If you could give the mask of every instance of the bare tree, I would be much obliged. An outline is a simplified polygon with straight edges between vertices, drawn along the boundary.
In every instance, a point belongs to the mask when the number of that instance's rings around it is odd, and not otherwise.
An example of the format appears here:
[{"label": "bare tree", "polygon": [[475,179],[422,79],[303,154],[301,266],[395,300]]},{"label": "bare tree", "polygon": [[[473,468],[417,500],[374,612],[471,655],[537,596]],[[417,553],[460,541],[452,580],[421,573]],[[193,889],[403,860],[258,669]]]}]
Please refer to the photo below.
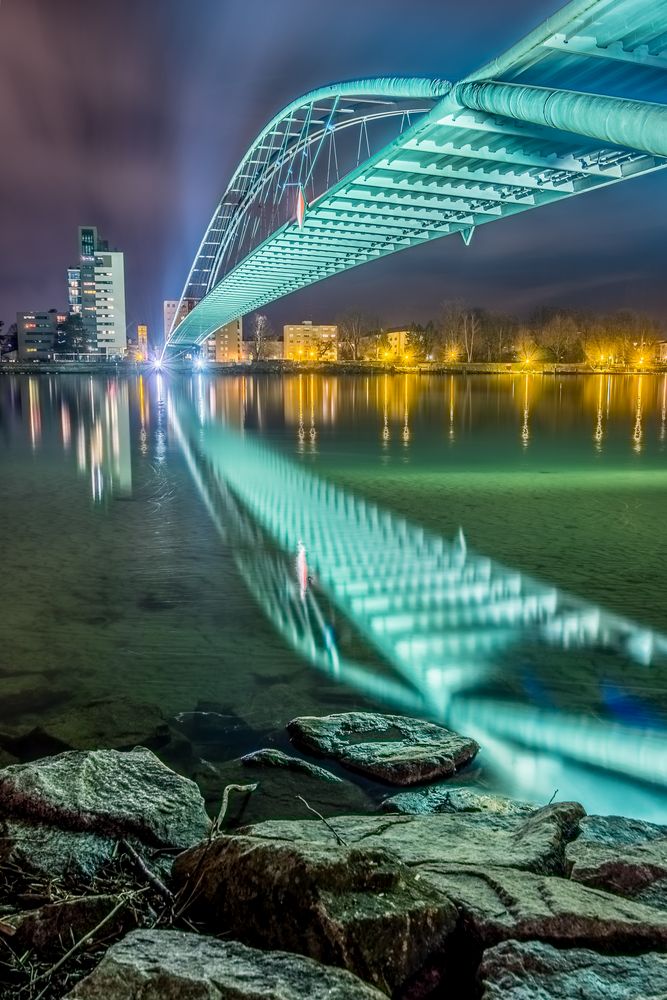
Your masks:
[{"label": "bare tree", "polygon": [[478,336],[480,328],[480,323],[479,318],[476,312],[472,310],[467,310],[462,313],[461,318],[461,338],[468,363],[472,362],[474,354],[474,349],[475,341]]},{"label": "bare tree", "polygon": [[252,337],[251,341],[252,345],[252,361],[258,361],[262,360],[266,357],[267,343],[272,337],[273,333],[271,325],[266,315],[257,313],[253,318]]},{"label": "bare tree", "polygon": [[578,335],[577,326],[571,317],[562,313],[555,313],[543,328],[540,337],[541,343],[550,354],[556,363],[560,363],[570,355]]},{"label": "bare tree", "polygon": [[338,321],[338,331],[339,357],[344,360],[356,361],[360,359],[363,341],[372,325],[363,313],[354,311],[344,314]]}]

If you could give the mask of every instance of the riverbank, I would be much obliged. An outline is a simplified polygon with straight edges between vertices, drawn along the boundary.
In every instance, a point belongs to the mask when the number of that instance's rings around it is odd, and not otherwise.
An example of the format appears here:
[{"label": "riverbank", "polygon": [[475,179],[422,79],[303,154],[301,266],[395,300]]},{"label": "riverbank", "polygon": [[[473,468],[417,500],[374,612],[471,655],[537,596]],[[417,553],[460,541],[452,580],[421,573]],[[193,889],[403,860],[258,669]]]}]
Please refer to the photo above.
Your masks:
[{"label": "riverbank", "polygon": [[0,970],[0,997],[33,1000],[136,1000],[149,994],[167,1000],[194,995],[324,1000],[423,1000],[445,996],[466,1000],[524,1000],[533,996],[595,1000],[602,988],[617,1000],[661,994],[667,989],[667,828],[621,817],[587,816],[579,803],[550,801],[540,806],[474,790],[466,781],[478,753],[487,752],[464,735],[406,717],[350,712],[331,716],[296,718],[289,723],[290,753],[269,746],[209,771],[216,790],[207,814],[201,788],[166,765],[148,748],[67,751],[30,761],[29,741],[1,740],[0,938],[4,954]]},{"label": "riverbank", "polygon": [[207,362],[203,368],[195,369],[192,362],[170,361],[158,369],[154,363],[146,362],[81,363],[77,362],[55,363],[45,362],[33,363],[0,363],[0,375],[113,375],[118,377],[147,376],[160,372],[172,374],[247,375],[291,375],[298,374],[355,375],[411,374],[430,375],[548,375],[555,376],[599,374],[614,375],[658,374],[667,373],[667,364],[628,366],[606,366],[594,367],[588,364],[565,364],[539,363],[528,365],[517,363],[421,363],[414,365],[403,365],[384,362],[297,362],[278,360],[256,362],[228,363]]}]

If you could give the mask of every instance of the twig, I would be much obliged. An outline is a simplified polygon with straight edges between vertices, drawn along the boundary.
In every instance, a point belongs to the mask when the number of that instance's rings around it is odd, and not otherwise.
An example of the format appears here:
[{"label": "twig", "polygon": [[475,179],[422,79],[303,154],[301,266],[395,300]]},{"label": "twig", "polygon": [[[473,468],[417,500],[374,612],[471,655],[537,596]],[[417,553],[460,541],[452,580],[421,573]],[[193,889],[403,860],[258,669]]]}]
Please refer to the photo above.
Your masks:
[{"label": "twig", "polygon": [[254,792],[258,788],[258,783],[248,785],[230,784],[224,788],[220,810],[215,820],[212,825],[211,832],[211,839],[218,833],[222,826],[227,811],[230,792],[235,791],[250,793]]},{"label": "twig", "polygon": [[121,839],[121,846],[125,849],[152,887],[164,898],[169,902],[173,904],[174,900],[173,894],[155,873],[149,868],[147,864],[141,856],[127,840]]},{"label": "twig", "polygon": [[[119,901],[105,917],[93,928],[79,939],[70,950],[64,954],[53,966],[35,978],[34,982],[36,983],[46,978],[50,978],[86,943],[122,909],[133,896],[145,891],[140,889],[137,893],[130,893],[122,897]],[[47,983],[43,990],[38,994],[35,1000],[39,1000],[45,994],[49,987],[50,983]]]},{"label": "twig", "polygon": [[559,788],[555,789],[548,803],[546,804],[548,805],[552,804],[555,798],[558,793],[559,789],[557,789]]},{"label": "twig", "polygon": [[349,846],[324,816],[311,806],[309,804],[301,795],[295,796],[305,805],[307,809],[319,818],[333,834],[337,841],[342,846],[347,847]]}]

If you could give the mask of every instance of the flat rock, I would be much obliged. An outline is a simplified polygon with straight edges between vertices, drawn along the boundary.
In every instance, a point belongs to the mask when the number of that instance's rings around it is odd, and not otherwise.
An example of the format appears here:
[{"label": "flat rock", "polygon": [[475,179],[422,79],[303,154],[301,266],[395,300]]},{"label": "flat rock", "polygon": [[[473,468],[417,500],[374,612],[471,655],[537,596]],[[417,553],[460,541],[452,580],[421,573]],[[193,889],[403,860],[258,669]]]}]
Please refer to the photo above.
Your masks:
[{"label": "flat rock", "polygon": [[224,836],[179,855],[174,866],[175,881],[184,887],[184,898],[194,892],[194,911],[212,931],[230,935],[251,945],[299,952],[326,964],[340,966],[391,994],[428,967],[442,952],[457,923],[457,908],[443,895],[419,879],[391,853],[365,845],[354,848],[335,838],[326,825],[318,821],[309,824],[323,829],[327,840],[291,842],[244,835]]},{"label": "flat rock", "polygon": [[156,749],[169,740],[170,734],[168,723],[160,709],[156,705],[140,702],[133,702],[125,698],[103,698],[72,704],[68,710],[49,718],[41,724],[44,732],[71,749],[131,749],[138,745]]},{"label": "flat rock", "polygon": [[539,942],[527,942],[507,941],[485,952],[479,972],[480,985],[483,989],[482,1000],[589,1000],[663,1000],[667,993],[667,955],[654,953],[631,956],[603,955],[591,950],[575,948],[561,950]]},{"label": "flat rock", "polygon": [[[446,864],[508,866],[535,872],[560,875],[566,873],[565,851],[566,843],[575,836],[584,810],[578,803],[558,803],[534,811],[527,816],[505,815],[487,812],[412,816],[405,815],[339,816],[332,819],[331,826],[348,845],[388,851],[413,869],[442,862]],[[302,821],[271,821],[258,824],[245,831],[258,839],[280,843],[287,842],[317,850],[331,843],[333,836],[327,825],[309,820]]]},{"label": "flat rock", "polygon": [[335,783],[342,783],[340,778],[325,769],[312,764],[302,759],[286,754],[277,748],[265,748],[253,752],[242,757],[241,761],[244,766],[254,768],[278,768],[306,774],[324,781]]},{"label": "flat rock", "polygon": [[168,930],[136,930],[112,946],[92,974],[78,984],[65,1000],[186,1000],[262,1000],[387,1000],[384,995],[345,970],[325,966],[303,956],[277,951],[268,952],[256,950],[234,941],[224,941],[185,932]]},{"label": "flat rock", "polygon": [[571,878],[576,881],[667,910],[667,827],[629,818],[614,816],[589,816],[582,821],[580,835],[567,847],[567,859],[571,866]]},{"label": "flat rock", "polygon": [[319,717],[304,716],[293,719],[287,726],[290,736],[297,745],[314,753],[331,757],[350,769],[391,784],[406,786],[450,777],[474,758],[480,748],[475,741],[437,725],[403,716],[361,712],[348,712]]},{"label": "flat rock", "polygon": [[667,914],[648,906],[594,889],[590,889],[564,878],[551,877],[505,867],[447,865],[439,863],[420,867],[421,876],[455,902],[462,916],[462,926],[467,939],[480,947],[488,947],[504,940],[540,940],[563,947],[592,947],[607,951],[667,950]]},{"label": "flat rock", "polygon": [[449,813],[467,813],[486,812],[509,816],[526,816],[536,811],[536,805],[506,797],[478,791],[462,787],[453,787],[446,785],[432,785],[405,792],[401,792],[384,800],[381,807],[384,812],[412,815],[423,815]]},{"label": "flat rock", "polygon": [[22,871],[34,873],[44,878],[62,877],[68,879],[91,878],[112,858],[117,841],[113,837],[101,836],[91,832],[83,832],[62,829],[54,825],[12,818],[0,821],[0,863],[12,865]]},{"label": "flat rock", "polygon": [[[29,949],[43,957],[69,950],[73,939],[78,940],[98,925],[117,906],[118,898],[112,895],[93,895],[63,900],[45,905],[36,909],[3,917],[1,931],[10,941],[13,948],[23,951]],[[105,934],[117,935],[125,928],[136,926],[131,907],[126,907],[105,925]]]},{"label": "flat rock", "polygon": [[363,814],[375,811],[375,804],[362,789],[350,782],[325,780],[316,773],[277,767],[268,768],[248,767],[242,759],[218,765],[203,761],[191,773],[202,791],[211,815],[217,815],[225,785],[257,783],[257,789],[251,794],[232,792],[229,798],[224,824],[225,829],[232,830],[239,827],[272,819],[290,819],[296,816],[312,817],[302,799],[326,818],[352,812]]},{"label": "flat rock", "polygon": [[139,747],[129,753],[110,750],[66,752],[51,758],[11,766],[0,771],[0,809],[5,816],[64,828],[70,830],[112,836],[136,836],[147,843],[165,847],[186,848],[208,835],[209,823],[200,792],[194,782],[171,771],[149,750]]}]

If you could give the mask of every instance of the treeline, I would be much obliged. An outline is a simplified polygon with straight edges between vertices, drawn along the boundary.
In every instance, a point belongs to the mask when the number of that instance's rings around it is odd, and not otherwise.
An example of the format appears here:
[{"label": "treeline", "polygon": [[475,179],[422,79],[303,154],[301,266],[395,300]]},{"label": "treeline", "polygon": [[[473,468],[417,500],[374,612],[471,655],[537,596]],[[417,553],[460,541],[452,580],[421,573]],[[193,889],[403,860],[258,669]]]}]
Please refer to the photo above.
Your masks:
[{"label": "treeline", "polygon": [[[555,363],[634,364],[653,360],[657,342],[666,338],[665,329],[651,317],[637,312],[622,311],[606,314],[562,308],[543,308],[536,311],[524,322],[512,316],[475,307],[469,308],[457,302],[446,302],[437,319],[421,324],[413,323],[406,327],[405,358],[413,361],[520,362],[528,364],[546,360]],[[352,360],[389,357],[392,349],[392,337],[376,323],[357,314],[350,314],[339,319],[339,356]]]}]

